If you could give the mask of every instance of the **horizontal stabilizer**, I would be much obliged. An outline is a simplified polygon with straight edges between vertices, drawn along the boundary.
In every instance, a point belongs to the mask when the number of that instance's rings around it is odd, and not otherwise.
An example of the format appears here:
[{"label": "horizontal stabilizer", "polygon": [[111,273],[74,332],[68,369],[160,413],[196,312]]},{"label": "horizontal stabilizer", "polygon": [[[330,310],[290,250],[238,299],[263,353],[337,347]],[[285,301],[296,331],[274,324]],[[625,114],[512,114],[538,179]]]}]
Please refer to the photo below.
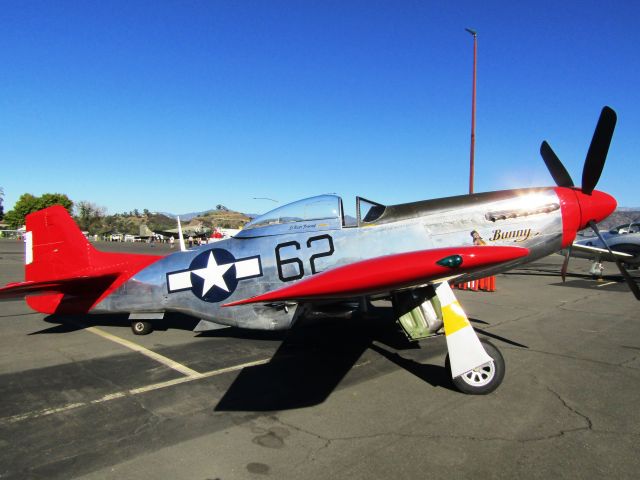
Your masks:
[{"label": "horizontal stabilizer", "polygon": [[108,286],[118,277],[117,273],[99,276],[89,277],[85,276],[44,281],[28,281],[15,283],[11,283],[0,289],[0,300],[16,298],[22,298],[28,295],[41,295],[61,293],[61,294],[78,295],[97,288],[104,285]]},{"label": "horizontal stabilizer", "polygon": [[223,306],[233,306],[254,303],[262,303],[289,300],[294,301],[320,299],[334,299],[381,293],[437,281],[446,278],[472,272],[480,269],[525,257],[530,252],[527,248],[511,246],[465,246],[465,247],[434,249],[403,253],[374,258],[335,268],[301,280],[291,285],[257,296],[229,303]]}]

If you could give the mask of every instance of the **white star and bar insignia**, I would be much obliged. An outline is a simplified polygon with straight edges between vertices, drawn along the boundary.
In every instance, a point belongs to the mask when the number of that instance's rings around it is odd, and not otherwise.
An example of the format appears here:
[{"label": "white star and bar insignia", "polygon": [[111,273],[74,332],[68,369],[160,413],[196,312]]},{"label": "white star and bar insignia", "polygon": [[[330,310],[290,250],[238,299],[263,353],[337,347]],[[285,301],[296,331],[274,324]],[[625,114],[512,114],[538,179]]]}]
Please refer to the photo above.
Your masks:
[{"label": "white star and bar insignia", "polygon": [[211,249],[200,254],[194,258],[188,269],[167,273],[167,288],[169,293],[190,290],[200,299],[210,302],[218,302],[227,298],[235,291],[239,280],[262,276],[262,268],[259,255],[236,260],[231,253],[223,249]]}]

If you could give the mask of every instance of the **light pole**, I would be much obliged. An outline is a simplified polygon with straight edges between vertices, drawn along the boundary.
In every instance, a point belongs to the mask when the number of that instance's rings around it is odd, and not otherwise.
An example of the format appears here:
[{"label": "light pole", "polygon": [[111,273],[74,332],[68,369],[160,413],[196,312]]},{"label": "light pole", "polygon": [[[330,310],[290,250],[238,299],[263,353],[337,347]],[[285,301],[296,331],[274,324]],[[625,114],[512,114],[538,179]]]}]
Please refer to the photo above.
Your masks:
[{"label": "light pole", "polygon": [[475,140],[475,121],[476,99],[476,75],[477,53],[477,33],[474,29],[466,28],[464,29],[473,36],[473,76],[472,99],[472,108],[471,131],[470,160],[469,194],[474,193],[474,162]]}]

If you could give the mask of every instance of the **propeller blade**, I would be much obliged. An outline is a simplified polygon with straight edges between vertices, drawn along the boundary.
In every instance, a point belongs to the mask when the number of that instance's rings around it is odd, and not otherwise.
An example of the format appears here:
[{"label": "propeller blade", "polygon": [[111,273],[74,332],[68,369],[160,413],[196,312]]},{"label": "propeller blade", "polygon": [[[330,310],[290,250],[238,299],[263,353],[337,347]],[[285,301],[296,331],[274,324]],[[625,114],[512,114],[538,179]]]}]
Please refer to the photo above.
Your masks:
[{"label": "propeller blade", "polygon": [[614,256],[611,249],[605,240],[602,236],[595,222],[593,221],[589,221],[589,225],[594,231],[600,240],[605,246],[609,252],[612,257],[613,257],[618,268],[625,279],[630,289],[638,301],[640,299],[640,289],[634,279],[628,272],[624,267],[620,261]]},{"label": "propeller blade", "polygon": [[547,142],[543,141],[540,148],[540,153],[552,177],[558,186],[563,187],[573,187],[574,183],[571,177],[558,157]]},{"label": "propeller blade", "polygon": [[562,282],[564,283],[566,280],[566,275],[568,268],[569,261],[571,252],[571,244],[567,249],[566,253],[565,254],[565,258],[562,266],[561,271]]},{"label": "propeller blade", "polygon": [[582,192],[588,195],[592,193],[599,179],[603,169],[617,120],[617,116],[614,110],[607,106],[605,106],[602,111],[593,135],[591,143],[584,163],[582,179]]}]

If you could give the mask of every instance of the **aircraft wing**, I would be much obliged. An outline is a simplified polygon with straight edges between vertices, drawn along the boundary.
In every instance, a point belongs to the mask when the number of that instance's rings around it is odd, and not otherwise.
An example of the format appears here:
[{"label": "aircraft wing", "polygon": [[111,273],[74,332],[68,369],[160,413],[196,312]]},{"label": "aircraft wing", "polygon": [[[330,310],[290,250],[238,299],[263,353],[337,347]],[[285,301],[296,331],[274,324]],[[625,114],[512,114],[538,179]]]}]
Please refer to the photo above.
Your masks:
[{"label": "aircraft wing", "polygon": [[[581,244],[577,243],[573,243],[571,247],[572,251],[576,251],[588,254],[592,256],[599,256],[601,260],[610,261],[614,261],[607,249],[600,248]],[[621,260],[624,260],[629,258],[633,258],[633,255],[626,253],[612,250],[613,256]]]},{"label": "aircraft wing", "polygon": [[88,290],[94,289],[104,285],[109,285],[118,277],[117,273],[97,276],[84,276],[42,281],[30,281],[10,283],[0,289],[0,300],[4,300],[34,295],[43,295],[59,293],[66,294],[80,294]]},{"label": "aircraft wing", "polygon": [[249,298],[225,304],[226,307],[254,303],[264,303],[287,300],[292,301],[350,298],[358,296],[382,293],[429,283],[437,283],[446,279],[518,259],[528,255],[528,248],[512,246],[462,246],[409,252],[379,257],[337,267],[301,280],[285,287]]}]

